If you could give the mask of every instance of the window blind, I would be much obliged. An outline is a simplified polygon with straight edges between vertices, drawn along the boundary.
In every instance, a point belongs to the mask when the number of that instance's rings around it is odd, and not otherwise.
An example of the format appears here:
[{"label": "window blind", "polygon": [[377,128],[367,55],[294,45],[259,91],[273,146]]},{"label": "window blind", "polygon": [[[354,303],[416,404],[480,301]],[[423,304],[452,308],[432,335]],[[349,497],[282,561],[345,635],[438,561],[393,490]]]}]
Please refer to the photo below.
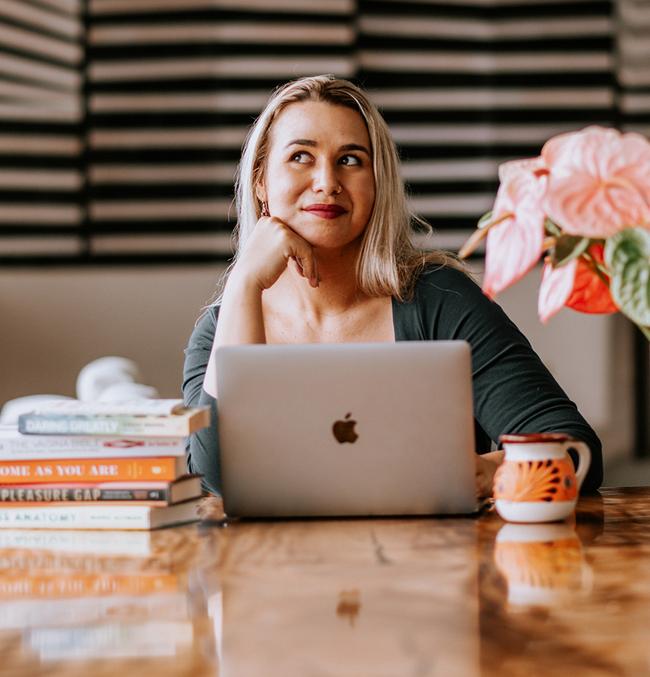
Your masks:
[{"label": "window blind", "polygon": [[0,262],[4,264],[32,262],[53,256],[76,260],[84,249],[83,148],[81,129],[83,110],[82,94],[83,38],[81,6],[78,0],[4,0],[0,5]]},{"label": "window blind", "polygon": [[[259,0],[90,0],[85,6],[74,0],[5,0],[0,16],[15,35],[1,66],[0,97],[4,135],[12,140],[2,145],[0,247],[8,243],[70,262],[195,262],[225,259],[231,254],[230,236],[236,217],[232,198],[233,178],[245,133],[275,86],[299,76],[330,72],[350,79],[367,88],[388,121],[399,147],[411,203],[436,229],[430,246],[456,249],[492,203],[497,185],[497,165],[508,159],[536,155],[547,137],[591,124],[613,125],[650,133],[650,3],[639,0]],[[53,53],[15,37],[27,30],[61,50]],[[15,185],[27,171],[56,172],[22,187]],[[36,70],[24,76],[28,63]],[[61,24],[42,20],[54,16]]]}]

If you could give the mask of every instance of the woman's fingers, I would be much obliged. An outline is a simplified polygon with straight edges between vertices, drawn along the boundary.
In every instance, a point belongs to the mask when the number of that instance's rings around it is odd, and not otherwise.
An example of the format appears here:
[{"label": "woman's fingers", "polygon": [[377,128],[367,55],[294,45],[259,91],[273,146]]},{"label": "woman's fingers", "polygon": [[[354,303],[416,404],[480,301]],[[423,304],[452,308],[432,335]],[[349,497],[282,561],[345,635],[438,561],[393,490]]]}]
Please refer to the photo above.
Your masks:
[{"label": "woman's fingers", "polygon": [[318,279],[316,264],[312,250],[302,256],[296,258],[302,275],[309,281],[312,287],[317,287],[319,282]]},{"label": "woman's fingers", "polygon": [[498,466],[497,464],[478,455],[476,458],[476,484],[477,494],[481,497],[487,497],[492,496],[494,475]]},{"label": "woman's fingers", "polygon": [[239,269],[254,277],[261,289],[267,289],[273,285],[288,265],[294,265],[297,272],[308,280],[311,286],[318,287],[318,277],[317,266],[311,245],[299,235],[288,225],[276,217],[269,217],[263,216],[258,222],[248,241],[245,251],[238,264]]},{"label": "woman's fingers", "polygon": [[306,278],[314,288],[319,284],[317,266],[312,247],[302,238],[292,231],[293,235],[291,237],[292,241],[291,243],[293,251],[289,258],[295,262],[299,274]]}]

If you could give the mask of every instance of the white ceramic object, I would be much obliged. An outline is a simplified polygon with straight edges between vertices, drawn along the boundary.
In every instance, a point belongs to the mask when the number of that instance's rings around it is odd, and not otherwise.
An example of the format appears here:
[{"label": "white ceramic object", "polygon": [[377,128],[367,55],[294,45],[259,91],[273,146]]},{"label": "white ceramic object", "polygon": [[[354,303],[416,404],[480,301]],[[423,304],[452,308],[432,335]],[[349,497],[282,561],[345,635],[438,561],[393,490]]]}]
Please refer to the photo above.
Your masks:
[{"label": "white ceramic object", "polygon": [[[583,442],[574,440],[563,434],[538,434],[503,435],[500,439],[505,451],[504,461],[495,475],[494,486],[495,505],[500,516],[507,521],[525,523],[558,521],[567,517],[574,511],[580,488],[588,470],[591,457],[589,447]],[[574,470],[573,463],[568,453],[569,448],[575,450],[579,457],[578,467]]]},{"label": "white ceramic object", "polygon": [[154,387],[136,383],[114,383],[101,392],[96,401],[99,402],[117,402],[144,399],[155,399],[159,397],[158,391]]},{"label": "white ceramic object", "polygon": [[114,356],[108,356],[94,360],[83,367],[77,376],[76,389],[78,399],[82,401],[97,401],[103,392],[112,385],[120,383],[138,383],[140,376],[137,364],[132,360],[127,358]]}]

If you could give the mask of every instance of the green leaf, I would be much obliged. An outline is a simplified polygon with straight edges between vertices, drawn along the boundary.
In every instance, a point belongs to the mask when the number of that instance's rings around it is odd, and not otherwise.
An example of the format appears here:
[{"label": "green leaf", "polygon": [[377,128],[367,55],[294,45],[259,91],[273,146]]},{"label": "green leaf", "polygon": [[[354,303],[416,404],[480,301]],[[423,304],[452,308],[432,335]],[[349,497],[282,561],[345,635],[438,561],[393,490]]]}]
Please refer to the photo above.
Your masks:
[{"label": "green leaf", "polygon": [[493,213],[492,209],[481,216],[477,224],[477,228],[481,229],[486,227],[490,222],[492,219]]},{"label": "green leaf", "polygon": [[548,218],[546,218],[544,224],[545,230],[548,234],[553,236],[558,237],[562,236],[563,234],[560,227]]},{"label": "green leaf", "polygon": [[609,238],[605,247],[605,260],[612,274],[610,282],[610,289],[613,299],[623,313],[639,325],[644,326],[650,325],[650,232],[642,228],[628,228]]},{"label": "green leaf", "polygon": [[556,239],[556,243],[553,249],[551,259],[553,268],[562,266],[584,253],[590,245],[590,239],[567,235],[562,235]]},{"label": "green leaf", "polygon": [[643,228],[638,227],[625,229],[608,238],[605,245],[604,258],[607,265],[612,271],[618,268],[625,266],[629,261],[641,258],[650,259],[650,232]]}]

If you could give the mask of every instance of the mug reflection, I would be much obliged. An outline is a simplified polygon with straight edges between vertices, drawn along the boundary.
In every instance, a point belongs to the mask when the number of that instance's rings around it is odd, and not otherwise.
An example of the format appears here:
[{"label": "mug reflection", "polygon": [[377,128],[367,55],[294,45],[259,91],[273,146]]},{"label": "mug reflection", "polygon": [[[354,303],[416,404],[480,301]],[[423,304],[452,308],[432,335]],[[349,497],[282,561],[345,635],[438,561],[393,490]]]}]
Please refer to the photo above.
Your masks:
[{"label": "mug reflection", "polygon": [[593,571],[586,561],[580,540],[574,528],[566,522],[548,524],[505,524],[497,534],[494,555],[496,567],[508,583],[508,603],[515,606],[560,604],[580,595],[586,595],[591,591],[593,584]]}]

